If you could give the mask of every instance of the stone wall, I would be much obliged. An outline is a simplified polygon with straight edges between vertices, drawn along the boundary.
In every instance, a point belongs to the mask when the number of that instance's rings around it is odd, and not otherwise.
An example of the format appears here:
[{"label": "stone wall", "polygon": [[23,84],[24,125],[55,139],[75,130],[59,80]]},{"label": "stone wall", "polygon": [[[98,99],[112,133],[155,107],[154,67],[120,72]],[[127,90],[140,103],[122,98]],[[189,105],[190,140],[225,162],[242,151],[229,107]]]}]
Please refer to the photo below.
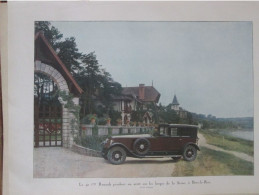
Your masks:
[{"label": "stone wall", "polygon": [[83,155],[97,157],[101,157],[101,152],[99,151],[94,150],[87,148],[84,147],[76,144],[73,144],[71,150],[75,152]]}]

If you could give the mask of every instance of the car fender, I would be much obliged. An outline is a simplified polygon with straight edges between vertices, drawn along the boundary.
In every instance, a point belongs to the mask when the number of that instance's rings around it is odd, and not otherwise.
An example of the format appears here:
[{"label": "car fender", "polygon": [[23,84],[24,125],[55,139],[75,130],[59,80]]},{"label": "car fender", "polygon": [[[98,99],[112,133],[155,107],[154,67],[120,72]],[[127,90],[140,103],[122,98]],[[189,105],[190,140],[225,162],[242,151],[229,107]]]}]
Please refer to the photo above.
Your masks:
[{"label": "car fender", "polygon": [[117,142],[113,143],[112,143],[107,150],[108,151],[112,148],[116,146],[119,146],[123,148],[123,150],[124,148],[128,156],[130,156],[138,158],[143,158],[143,156],[141,156],[137,155],[128,149],[125,145],[121,143],[115,143]]},{"label": "car fender", "polygon": [[183,151],[186,146],[191,145],[195,147],[196,149],[200,151],[200,148],[197,146],[198,145],[192,142],[188,142],[190,143],[186,143],[183,148]]},{"label": "car fender", "polygon": [[107,151],[116,146],[119,146],[123,148],[123,150],[124,148],[127,153],[131,153],[127,147],[123,144],[122,143],[118,143],[114,142],[116,143],[112,143],[109,147]]}]

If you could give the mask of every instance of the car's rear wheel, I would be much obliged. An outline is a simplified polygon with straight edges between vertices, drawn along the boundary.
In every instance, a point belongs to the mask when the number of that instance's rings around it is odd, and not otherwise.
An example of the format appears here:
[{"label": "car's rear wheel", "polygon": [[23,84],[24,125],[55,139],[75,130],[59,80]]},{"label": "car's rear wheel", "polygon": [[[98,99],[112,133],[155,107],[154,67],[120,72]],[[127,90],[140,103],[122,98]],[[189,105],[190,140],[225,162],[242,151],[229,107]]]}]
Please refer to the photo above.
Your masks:
[{"label": "car's rear wheel", "polygon": [[183,154],[183,158],[187,161],[192,161],[196,159],[197,155],[197,150],[194,146],[190,145],[189,145],[185,147]]},{"label": "car's rear wheel", "polygon": [[121,147],[117,146],[112,148],[108,151],[107,158],[110,163],[111,163],[116,165],[121,164],[125,161],[126,157],[126,151]]},{"label": "car's rear wheel", "polygon": [[144,155],[148,153],[146,152],[148,152],[150,148],[150,144],[149,140],[148,140],[144,138],[139,138],[137,139],[136,139],[133,145],[133,148],[136,154],[140,155]]}]

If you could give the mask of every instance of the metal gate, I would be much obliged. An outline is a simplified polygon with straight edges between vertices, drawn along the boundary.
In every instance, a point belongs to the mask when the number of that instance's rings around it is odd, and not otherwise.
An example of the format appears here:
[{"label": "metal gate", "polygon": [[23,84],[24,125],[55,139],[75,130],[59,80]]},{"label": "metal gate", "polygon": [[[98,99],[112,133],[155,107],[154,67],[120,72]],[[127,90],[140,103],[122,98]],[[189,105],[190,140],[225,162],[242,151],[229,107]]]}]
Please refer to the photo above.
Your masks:
[{"label": "metal gate", "polygon": [[62,106],[58,100],[57,87],[55,83],[51,79],[44,75],[37,73],[35,77],[34,84],[34,147],[49,147],[62,146]]}]

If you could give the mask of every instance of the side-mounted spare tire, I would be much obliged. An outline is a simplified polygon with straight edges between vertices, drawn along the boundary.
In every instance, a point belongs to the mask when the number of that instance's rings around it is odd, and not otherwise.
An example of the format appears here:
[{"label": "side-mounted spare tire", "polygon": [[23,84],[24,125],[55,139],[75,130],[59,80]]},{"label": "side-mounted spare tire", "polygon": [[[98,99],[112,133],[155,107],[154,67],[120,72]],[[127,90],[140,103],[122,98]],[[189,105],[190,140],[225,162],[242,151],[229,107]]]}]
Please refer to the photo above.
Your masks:
[{"label": "side-mounted spare tire", "polygon": [[150,148],[150,144],[149,140],[148,140],[145,138],[139,138],[135,140],[133,145],[133,149],[135,153],[139,155],[143,155],[147,154]]}]

